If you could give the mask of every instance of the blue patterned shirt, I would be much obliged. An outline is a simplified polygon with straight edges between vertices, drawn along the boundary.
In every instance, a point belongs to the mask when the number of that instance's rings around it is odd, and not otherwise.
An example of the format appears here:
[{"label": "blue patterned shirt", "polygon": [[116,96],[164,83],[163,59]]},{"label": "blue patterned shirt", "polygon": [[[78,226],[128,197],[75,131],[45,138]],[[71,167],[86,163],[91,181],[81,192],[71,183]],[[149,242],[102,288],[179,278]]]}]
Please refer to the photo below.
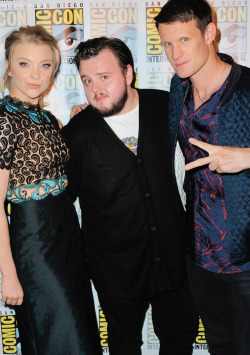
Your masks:
[{"label": "blue patterned shirt", "polygon": [[[212,171],[206,165],[186,172],[184,187],[187,195],[187,210],[193,245],[195,256],[196,265],[213,272],[220,273],[231,273],[244,271],[250,269],[250,262],[240,265],[235,266],[230,262],[227,245],[227,214],[223,181],[223,174]],[[220,106],[221,98],[228,82],[227,78],[221,88],[216,92],[203,104],[195,110],[192,86],[187,97],[178,129],[178,139],[187,163],[209,155],[206,151],[202,150],[188,142],[188,138],[195,138],[201,141],[215,145],[219,145],[219,127],[218,114]]]}]

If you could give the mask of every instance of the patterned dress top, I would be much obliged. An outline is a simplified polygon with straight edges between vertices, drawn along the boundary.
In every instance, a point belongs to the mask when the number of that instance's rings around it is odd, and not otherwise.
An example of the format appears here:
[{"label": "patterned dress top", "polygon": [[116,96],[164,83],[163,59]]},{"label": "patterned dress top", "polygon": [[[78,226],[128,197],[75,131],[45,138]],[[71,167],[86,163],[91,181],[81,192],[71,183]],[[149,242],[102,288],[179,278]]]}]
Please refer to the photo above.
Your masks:
[{"label": "patterned dress top", "polygon": [[65,174],[65,168],[69,158],[69,152],[67,147],[60,132],[56,118],[48,111],[43,110],[37,105],[33,105],[8,96],[0,100],[0,168],[10,170],[10,174],[7,195],[7,199],[17,203],[31,199],[40,199],[44,198],[49,194],[55,195],[65,190],[67,183],[67,177]]}]

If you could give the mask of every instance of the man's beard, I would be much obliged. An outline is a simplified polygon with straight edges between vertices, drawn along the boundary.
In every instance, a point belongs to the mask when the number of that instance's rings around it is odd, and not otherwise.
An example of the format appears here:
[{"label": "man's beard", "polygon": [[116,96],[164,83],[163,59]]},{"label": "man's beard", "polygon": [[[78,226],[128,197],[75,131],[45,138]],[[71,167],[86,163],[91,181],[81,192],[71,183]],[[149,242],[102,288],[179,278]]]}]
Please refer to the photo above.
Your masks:
[{"label": "man's beard", "polygon": [[125,85],[125,88],[120,98],[113,102],[111,107],[110,108],[98,109],[95,107],[91,105],[93,109],[97,114],[103,116],[101,117],[106,117],[113,116],[119,113],[124,107],[128,97],[127,89]]}]

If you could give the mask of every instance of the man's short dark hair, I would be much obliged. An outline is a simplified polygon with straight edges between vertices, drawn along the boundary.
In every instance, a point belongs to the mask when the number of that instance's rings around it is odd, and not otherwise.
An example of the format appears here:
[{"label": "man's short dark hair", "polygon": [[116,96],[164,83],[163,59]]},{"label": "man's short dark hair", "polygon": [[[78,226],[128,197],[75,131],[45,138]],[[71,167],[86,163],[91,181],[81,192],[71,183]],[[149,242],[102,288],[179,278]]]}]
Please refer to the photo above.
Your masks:
[{"label": "man's short dark hair", "polygon": [[74,61],[79,71],[80,61],[92,58],[97,56],[101,52],[106,49],[109,49],[114,55],[117,59],[122,70],[125,73],[128,64],[133,68],[133,79],[130,87],[134,87],[135,81],[135,75],[133,58],[132,54],[130,50],[124,42],[117,38],[108,38],[103,36],[103,37],[94,38],[80,43],[75,50],[76,54]]},{"label": "man's short dark hair", "polygon": [[210,6],[206,0],[169,0],[162,8],[159,14],[155,18],[157,29],[159,26],[159,24],[169,24],[177,21],[184,22],[188,22],[192,20],[196,20],[197,27],[198,27],[203,35],[208,24],[212,22],[212,10]]}]

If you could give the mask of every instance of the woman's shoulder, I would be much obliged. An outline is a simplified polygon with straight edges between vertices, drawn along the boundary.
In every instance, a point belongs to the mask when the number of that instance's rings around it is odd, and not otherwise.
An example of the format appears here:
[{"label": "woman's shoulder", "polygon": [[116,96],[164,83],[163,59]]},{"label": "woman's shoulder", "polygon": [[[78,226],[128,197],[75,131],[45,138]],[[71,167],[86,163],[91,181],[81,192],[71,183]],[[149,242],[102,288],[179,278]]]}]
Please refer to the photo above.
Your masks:
[{"label": "woman's shoulder", "polygon": [[40,110],[40,114],[46,118],[46,119],[51,121],[57,125],[58,125],[58,122],[56,117],[50,110],[42,109]]}]

